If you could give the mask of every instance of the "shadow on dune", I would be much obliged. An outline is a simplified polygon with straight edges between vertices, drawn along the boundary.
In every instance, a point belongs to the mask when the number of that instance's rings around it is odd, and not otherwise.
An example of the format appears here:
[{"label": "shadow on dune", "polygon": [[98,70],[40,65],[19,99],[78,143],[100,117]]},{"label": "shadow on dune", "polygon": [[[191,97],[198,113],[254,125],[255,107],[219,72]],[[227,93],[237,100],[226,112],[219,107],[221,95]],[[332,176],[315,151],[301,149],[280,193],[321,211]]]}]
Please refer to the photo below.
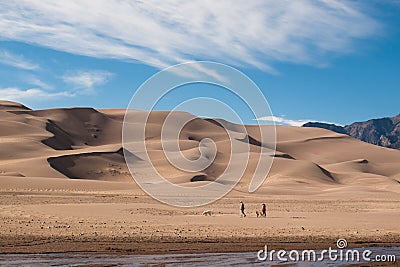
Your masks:
[{"label": "shadow on dune", "polygon": [[[117,151],[113,152],[97,152],[74,154],[48,158],[47,160],[51,167],[69,178],[74,179],[106,180],[115,181],[126,181],[131,179],[130,174],[125,162],[123,147]],[[142,160],[129,152],[131,154],[130,157],[134,157],[138,160]]]}]

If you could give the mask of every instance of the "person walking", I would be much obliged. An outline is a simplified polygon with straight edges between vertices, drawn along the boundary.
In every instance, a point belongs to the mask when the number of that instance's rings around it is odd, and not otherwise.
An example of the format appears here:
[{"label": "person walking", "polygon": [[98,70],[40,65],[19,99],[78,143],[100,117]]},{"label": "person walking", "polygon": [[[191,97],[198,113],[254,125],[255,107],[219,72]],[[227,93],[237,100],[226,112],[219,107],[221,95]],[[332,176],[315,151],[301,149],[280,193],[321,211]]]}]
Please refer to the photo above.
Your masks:
[{"label": "person walking", "polygon": [[240,203],[240,207],[241,213],[241,217],[246,217],[245,211],[245,207],[243,202],[241,200]]},{"label": "person walking", "polygon": [[262,205],[262,216],[266,217],[266,205],[264,202]]}]

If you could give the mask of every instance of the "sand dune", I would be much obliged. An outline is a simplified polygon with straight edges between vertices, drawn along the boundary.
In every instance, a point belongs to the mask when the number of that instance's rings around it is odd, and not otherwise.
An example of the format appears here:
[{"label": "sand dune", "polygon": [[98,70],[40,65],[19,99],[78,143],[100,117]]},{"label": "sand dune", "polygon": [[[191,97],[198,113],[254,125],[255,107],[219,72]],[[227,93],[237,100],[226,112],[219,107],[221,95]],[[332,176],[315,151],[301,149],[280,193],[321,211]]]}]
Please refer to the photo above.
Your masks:
[{"label": "sand dune", "polygon": [[[7,101],[0,101],[0,179],[4,182],[11,177],[30,177],[51,178],[85,180],[100,180],[133,183],[124,159],[121,142],[122,126],[125,111],[120,109],[69,108],[65,109],[31,110],[21,104]],[[286,190],[300,192],[303,188],[314,187],[322,189],[350,187],[356,185],[368,191],[376,189],[400,192],[400,151],[371,145],[325,129],[277,126],[277,147],[271,172],[260,189],[256,193],[262,193]],[[231,150],[228,134],[238,134],[240,126],[219,119],[202,119],[183,112],[177,112],[173,114],[178,120],[185,119],[189,121],[179,134],[179,151],[174,151],[176,140],[167,140],[161,145],[161,131],[164,121],[171,112],[163,111],[154,111],[150,115],[146,129],[146,146],[152,162],[161,174],[175,183],[187,185],[216,180],[224,171],[229,161]],[[205,138],[211,138],[216,145],[217,153],[214,162],[204,170],[192,173],[177,169],[166,159],[164,151],[170,150],[172,159],[181,157],[180,153],[192,161],[200,157],[199,142]],[[234,139],[239,143],[250,144],[250,160],[243,178],[236,189],[240,191],[246,190],[258,159],[272,156],[259,154],[261,147],[271,147],[271,144],[261,144],[260,139],[260,132],[272,126],[255,127],[246,125],[248,135]],[[147,113],[140,111],[136,111],[131,123],[139,123]],[[174,132],[174,124],[163,130]],[[140,160],[140,155],[131,155]]]}]

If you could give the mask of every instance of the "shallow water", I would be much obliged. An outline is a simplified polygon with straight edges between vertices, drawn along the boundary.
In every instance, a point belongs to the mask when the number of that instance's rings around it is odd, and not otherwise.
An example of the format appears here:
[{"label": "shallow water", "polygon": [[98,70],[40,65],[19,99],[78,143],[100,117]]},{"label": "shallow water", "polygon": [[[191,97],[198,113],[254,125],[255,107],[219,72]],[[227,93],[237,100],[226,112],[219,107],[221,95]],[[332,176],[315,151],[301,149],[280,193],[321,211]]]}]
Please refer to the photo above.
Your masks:
[{"label": "shallow water", "polygon": [[[0,254],[0,266],[85,266],[89,265],[93,266],[151,266],[163,264],[166,266],[189,266],[193,267],[198,266],[269,266],[275,265],[290,266],[309,266],[313,267],[320,266],[339,266],[353,264],[358,262],[330,261],[327,256],[321,262],[281,262],[277,260],[272,261],[262,261],[258,260],[256,252],[246,252],[242,253],[209,253],[187,254],[144,255],[127,255],[105,254],[90,254],[68,253],[40,254]],[[372,251],[371,258],[377,255],[393,255],[400,261],[400,247],[374,247],[372,248],[359,248],[360,254],[367,249]],[[317,251],[317,258],[321,251]]]}]

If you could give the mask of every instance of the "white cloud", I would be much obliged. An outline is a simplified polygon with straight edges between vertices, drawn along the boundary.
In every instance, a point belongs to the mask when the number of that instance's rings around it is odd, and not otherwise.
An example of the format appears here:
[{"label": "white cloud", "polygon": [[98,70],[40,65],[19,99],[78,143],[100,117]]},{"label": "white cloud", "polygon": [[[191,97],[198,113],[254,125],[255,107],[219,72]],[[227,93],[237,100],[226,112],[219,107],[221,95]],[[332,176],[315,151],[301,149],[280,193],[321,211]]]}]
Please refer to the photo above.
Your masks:
[{"label": "white cloud", "polygon": [[74,96],[74,95],[68,92],[57,92],[55,93],[47,92],[37,88],[33,88],[27,89],[26,90],[14,87],[10,87],[6,88],[0,89],[0,99],[4,99],[13,101],[36,100],[42,101],[56,98],[65,97],[69,97]]},{"label": "white cloud", "polygon": [[[35,70],[39,68],[39,65],[33,63],[24,58],[22,55],[17,55],[9,52],[5,50],[1,50],[0,53],[0,63],[14,67],[22,69],[31,70]],[[2,23],[0,19],[0,26],[1,32],[2,30],[1,25]],[[1,8],[1,3],[0,5],[0,10]]]},{"label": "white cloud", "polygon": [[[270,116],[264,116],[266,117],[262,117],[255,119],[258,121],[268,122],[273,123],[280,125],[299,126],[301,126],[308,122],[314,122],[319,120],[311,120],[313,119],[307,120],[294,120],[288,119],[284,117]],[[331,122],[319,121],[324,123],[340,125],[340,124],[335,123]]]},{"label": "white cloud", "polygon": [[83,71],[79,72],[71,72],[61,78],[66,82],[72,84],[74,88],[57,92],[47,90],[53,89],[52,86],[44,82],[35,76],[31,75],[23,78],[30,84],[38,86],[33,88],[23,89],[16,87],[12,87],[0,88],[0,99],[4,99],[14,101],[43,101],[57,99],[65,97],[75,97],[84,94],[92,93],[95,86],[106,83],[113,74],[105,71]]},{"label": "white cloud", "polygon": [[37,77],[33,75],[29,76],[28,75],[25,79],[30,85],[34,85],[44,89],[49,90],[53,88],[52,86],[47,83],[42,81],[42,80]]},{"label": "white cloud", "polygon": [[192,81],[197,81],[195,80],[202,81],[214,82],[218,81],[221,82],[225,85],[231,83],[230,77],[227,77],[223,67],[221,72],[221,69],[219,64],[212,65],[214,64],[207,64],[211,62],[191,61],[193,62],[186,62],[187,64],[182,64],[177,68],[171,67],[173,68],[166,68],[165,71],[180,76],[184,77],[188,77],[192,79]]},{"label": "white cloud", "polygon": [[72,0],[66,1],[43,0],[39,1],[23,0],[15,1],[0,1],[0,23],[1,39],[30,43],[70,53],[101,58],[110,58],[139,61],[160,68],[188,60],[212,60],[237,66],[251,66],[273,72],[273,62],[291,62],[305,64],[324,65],[324,55],[352,52],[354,40],[375,36],[381,31],[381,25],[367,14],[363,13],[365,2],[355,1],[317,0],[256,0],[252,1],[206,0],[188,1],[184,0],[166,1],[93,0],[89,1]]},{"label": "white cloud", "polygon": [[89,71],[77,71],[71,72],[67,74],[62,77],[63,81],[70,84],[74,86],[74,90],[78,91],[84,94],[93,93],[93,89],[95,86],[105,84],[110,78],[113,74],[109,72],[105,71],[95,70]]}]

